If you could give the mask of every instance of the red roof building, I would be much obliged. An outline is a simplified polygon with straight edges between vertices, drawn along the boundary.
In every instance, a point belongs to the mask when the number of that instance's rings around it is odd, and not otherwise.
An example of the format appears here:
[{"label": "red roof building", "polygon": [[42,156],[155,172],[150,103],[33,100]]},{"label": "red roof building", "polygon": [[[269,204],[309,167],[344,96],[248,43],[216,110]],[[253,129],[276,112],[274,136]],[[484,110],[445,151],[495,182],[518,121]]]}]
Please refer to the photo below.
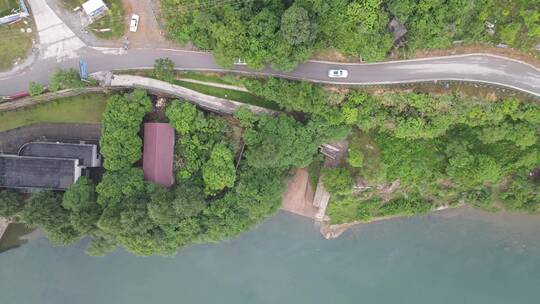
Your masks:
[{"label": "red roof building", "polygon": [[144,176],[146,180],[151,181],[166,187],[172,186],[173,182],[173,163],[174,153],[175,133],[173,128],[168,123],[144,123],[144,138],[143,161],[143,166]]}]

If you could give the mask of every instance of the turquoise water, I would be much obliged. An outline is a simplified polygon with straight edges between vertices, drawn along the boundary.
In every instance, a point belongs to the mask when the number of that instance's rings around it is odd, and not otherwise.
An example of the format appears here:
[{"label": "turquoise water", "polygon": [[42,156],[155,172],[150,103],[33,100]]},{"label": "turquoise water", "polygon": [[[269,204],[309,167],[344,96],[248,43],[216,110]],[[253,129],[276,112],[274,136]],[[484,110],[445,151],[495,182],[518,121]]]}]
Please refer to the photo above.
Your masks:
[{"label": "turquoise water", "polygon": [[257,228],[233,240],[217,244],[192,246],[183,250],[174,258],[153,257],[140,259],[120,250],[104,258],[92,258],[83,254],[84,242],[68,248],[53,247],[46,239],[40,238],[15,249],[0,254],[0,303],[20,304],[107,303],[121,304],[164,303],[390,303],[476,303],[540,303],[540,217],[494,214],[462,209],[419,217],[395,220],[357,226],[336,240],[325,241],[308,220],[284,213],[280,213]]}]

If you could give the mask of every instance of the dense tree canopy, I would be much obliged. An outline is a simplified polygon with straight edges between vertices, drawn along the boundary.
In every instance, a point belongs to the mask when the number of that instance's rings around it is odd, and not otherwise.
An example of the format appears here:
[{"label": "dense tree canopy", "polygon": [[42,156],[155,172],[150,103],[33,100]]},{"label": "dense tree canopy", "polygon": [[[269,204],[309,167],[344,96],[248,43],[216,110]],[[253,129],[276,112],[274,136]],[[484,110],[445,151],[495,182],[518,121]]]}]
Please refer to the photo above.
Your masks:
[{"label": "dense tree canopy", "polygon": [[236,178],[236,171],[233,156],[231,150],[223,143],[219,143],[214,146],[207,162],[203,165],[202,172],[203,178],[207,192],[212,193],[222,190],[227,187],[232,187]]},{"label": "dense tree canopy", "polygon": [[390,20],[395,16],[407,28],[404,50],[443,48],[451,47],[455,41],[503,43],[521,49],[530,50],[540,39],[540,4],[536,1],[488,0],[421,1],[415,0],[290,0],[247,0],[219,3],[203,0],[199,1],[185,0],[161,0],[169,34],[180,42],[192,42],[200,48],[212,50],[220,63],[229,66],[238,58],[244,58],[251,67],[260,68],[268,62],[278,69],[290,70],[300,62],[307,59],[316,50],[336,49],[346,55],[360,57],[370,62],[384,59],[394,45],[394,40],[388,28]]},{"label": "dense tree canopy", "polygon": [[60,194],[52,192],[37,192],[29,199],[24,208],[20,214],[23,222],[29,225],[41,227],[46,233],[48,238],[56,244],[67,245],[72,243],[80,237],[80,233],[72,226],[70,219],[70,214],[68,210],[62,207],[62,197]]},{"label": "dense tree canopy", "polygon": [[103,114],[102,136],[100,141],[101,153],[105,157],[104,167],[109,170],[118,170],[127,168],[140,159],[142,147],[142,140],[137,135],[140,129],[140,125],[145,114],[152,109],[152,103],[144,90],[137,89],[131,93],[122,95],[115,95],[110,98]]},{"label": "dense tree canopy", "polygon": [[[464,202],[489,210],[497,209],[499,205],[511,210],[536,211],[540,204],[531,193],[538,185],[523,176],[540,165],[539,141],[540,121],[540,108],[537,104],[521,102],[514,98],[508,98],[493,102],[471,97],[463,97],[458,95],[396,94],[387,93],[380,96],[351,93],[341,106],[348,115],[347,121],[353,122],[359,130],[352,134],[353,149],[349,150],[348,158],[354,160],[360,152],[363,160],[361,167],[351,163],[350,171],[367,183],[365,191],[356,198],[350,196],[334,197],[334,206],[330,209],[339,220],[351,220],[351,215],[365,216],[365,204],[374,202],[373,197],[377,197],[379,205],[385,206],[387,200],[399,195],[418,195],[431,204],[432,208]],[[387,213],[385,208],[374,208],[369,215],[376,216]],[[395,205],[400,202],[409,204],[410,200],[394,200]],[[414,205],[407,205],[411,212],[416,213]],[[391,193],[380,191],[376,189],[392,189]],[[372,179],[382,172],[382,178]],[[349,111],[355,108],[359,111]]]}]

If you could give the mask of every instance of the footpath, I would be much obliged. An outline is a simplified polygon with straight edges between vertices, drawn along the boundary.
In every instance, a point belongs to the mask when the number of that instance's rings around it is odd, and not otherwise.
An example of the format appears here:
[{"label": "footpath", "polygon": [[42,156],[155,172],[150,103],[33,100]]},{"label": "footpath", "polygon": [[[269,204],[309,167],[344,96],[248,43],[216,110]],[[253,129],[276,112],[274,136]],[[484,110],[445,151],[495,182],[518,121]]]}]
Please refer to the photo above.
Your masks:
[{"label": "footpath", "polygon": [[141,76],[127,75],[116,75],[109,72],[100,72],[89,75],[98,81],[104,88],[141,88],[156,93],[178,97],[189,101],[204,109],[215,112],[225,114],[234,114],[235,111],[242,106],[246,106],[252,111],[258,114],[268,114],[272,115],[276,113],[275,111],[257,106],[244,104],[236,101],[207,95],[181,86],[158,80]]}]

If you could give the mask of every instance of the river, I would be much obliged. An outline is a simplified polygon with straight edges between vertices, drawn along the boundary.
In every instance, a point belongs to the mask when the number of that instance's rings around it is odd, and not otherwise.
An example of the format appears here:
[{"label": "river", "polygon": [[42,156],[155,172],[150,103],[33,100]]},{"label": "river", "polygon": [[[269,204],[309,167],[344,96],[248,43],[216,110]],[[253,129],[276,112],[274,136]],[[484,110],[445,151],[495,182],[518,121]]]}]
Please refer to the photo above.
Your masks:
[{"label": "river", "polygon": [[89,304],[226,303],[234,304],[245,303],[354,303],[399,304],[444,303],[504,304],[539,303],[540,273],[540,218],[526,215],[492,214],[464,208],[436,213],[418,217],[404,218],[356,226],[335,240],[324,240],[309,220],[281,212],[255,229],[235,239],[216,244],[197,245],[182,249],[176,257],[137,257],[119,250],[103,258],[87,257],[83,252],[85,240],[69,248],[55,247],[42,237],[0,254],[0,303],[19,304]]}]

